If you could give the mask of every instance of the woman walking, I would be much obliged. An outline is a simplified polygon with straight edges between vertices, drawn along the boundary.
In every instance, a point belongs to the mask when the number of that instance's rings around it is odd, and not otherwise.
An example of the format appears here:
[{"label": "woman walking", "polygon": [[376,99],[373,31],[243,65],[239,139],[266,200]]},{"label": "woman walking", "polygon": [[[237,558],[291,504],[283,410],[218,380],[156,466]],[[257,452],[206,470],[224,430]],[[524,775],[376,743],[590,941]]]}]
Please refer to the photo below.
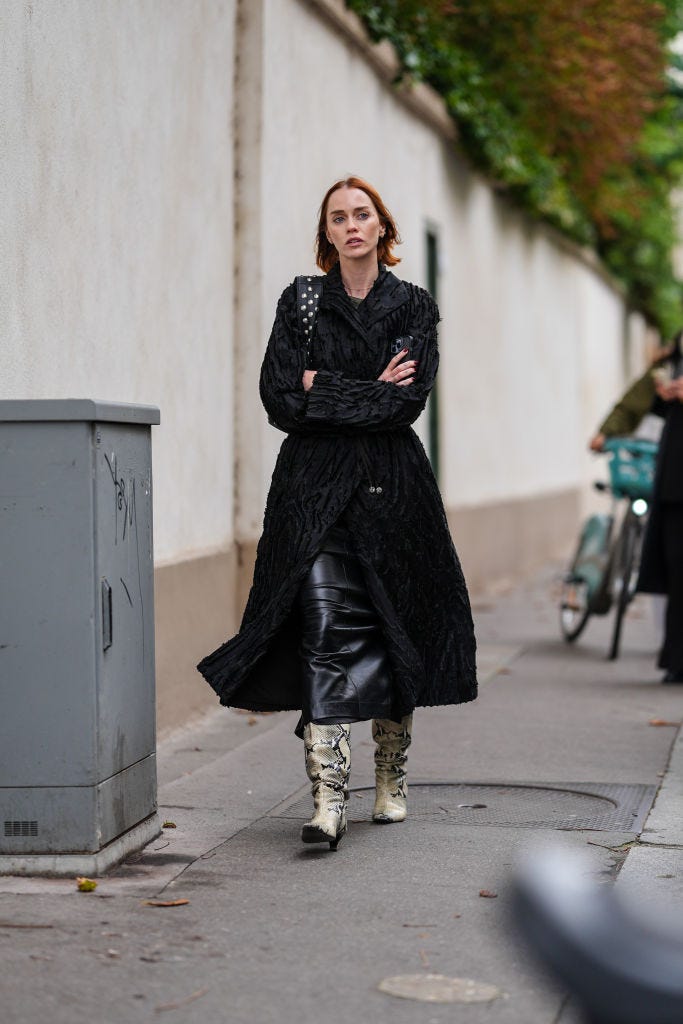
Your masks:
[{"label": "woman walking", "polygon": [[225,705],[257,711],[301,710],[297,733],[304,740],[306,769],[312,784],[315,812],[302,831],[303,842],[328,842],[334,850],[345,831],[350,763],[350,722],[372,719],[375,744],[376,796],[373,819],[380,824],[406,818],[406,765],[414,707],[462,703],[476,698],[475,641],[467,591],[435,480],[422,445],[411,426],[423,409],[437,372],[437,306],[426,291],[397,278],[388,268],[399,262],[393,251],[399,239],[395,223],[376,190],[360,178],[353,177],[333,183],[322,200],[316,243],[317,263],[326,276],[297,278],[281,295],[261,372],[260,394],[271,423],[286,433],[273,474],[257,556],[253,584],[239,633],[197,666]]}]

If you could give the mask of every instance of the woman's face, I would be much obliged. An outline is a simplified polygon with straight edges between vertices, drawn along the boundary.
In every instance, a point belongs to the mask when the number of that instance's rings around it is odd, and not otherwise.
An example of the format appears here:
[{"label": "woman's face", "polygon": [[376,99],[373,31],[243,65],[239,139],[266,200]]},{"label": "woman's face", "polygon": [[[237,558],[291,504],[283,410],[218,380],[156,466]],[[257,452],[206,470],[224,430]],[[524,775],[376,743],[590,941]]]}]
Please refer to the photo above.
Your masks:
[{"label": "woman's face", "polygon": [[340,259],[359,260],[376,255],[379,239],[384,235],[385,229],[381,223],[376,209],[369,196],[361,189],[343,187],[332,193],[328,201],[326,213],[326,232],[328,240],[335,248],[339,254]]}]

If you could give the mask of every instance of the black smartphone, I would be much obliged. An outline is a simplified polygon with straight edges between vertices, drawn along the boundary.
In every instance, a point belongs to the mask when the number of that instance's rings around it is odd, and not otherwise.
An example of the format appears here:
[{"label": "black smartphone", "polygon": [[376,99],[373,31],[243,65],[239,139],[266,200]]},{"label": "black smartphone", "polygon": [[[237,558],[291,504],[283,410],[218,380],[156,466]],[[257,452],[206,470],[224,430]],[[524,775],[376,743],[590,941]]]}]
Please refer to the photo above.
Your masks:
[{"label": "black smartphone", "polygon": [[391,343],[391,356],[394,357],[405,349],[407,349],[406,359],[411,356],[414,338],[411,335],[394,338]]}]

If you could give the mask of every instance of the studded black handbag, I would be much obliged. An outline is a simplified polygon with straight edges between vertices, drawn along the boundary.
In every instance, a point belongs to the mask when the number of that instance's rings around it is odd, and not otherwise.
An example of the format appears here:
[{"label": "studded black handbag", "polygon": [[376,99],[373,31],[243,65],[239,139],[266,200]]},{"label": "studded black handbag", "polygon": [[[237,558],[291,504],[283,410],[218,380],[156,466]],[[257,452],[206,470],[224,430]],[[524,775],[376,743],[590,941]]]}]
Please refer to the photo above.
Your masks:
[{"label": "studded black handbag", "polygon": [[305,370],[310,368],[318,307],[322,295],[323,281],[322,276],[309,276],[304,275],[296,277],[297,299],[297,313],[299,325],[305,348]]}]

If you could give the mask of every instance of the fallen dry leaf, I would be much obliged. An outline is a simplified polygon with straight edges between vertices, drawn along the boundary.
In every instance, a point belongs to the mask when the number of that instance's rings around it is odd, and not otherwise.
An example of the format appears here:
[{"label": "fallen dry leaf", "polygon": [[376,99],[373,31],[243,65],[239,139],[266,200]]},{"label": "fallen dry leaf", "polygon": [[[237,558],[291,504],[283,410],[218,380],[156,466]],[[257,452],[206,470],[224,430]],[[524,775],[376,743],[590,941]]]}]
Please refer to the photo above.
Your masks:
[{"label": "fallen dry leaf", "polygon": [[678,727],[682,723],[657,718],[653,718],[647,723],[651,726],[659,727],[664,726]]},{"label": "fallen dry leaf", "polygon": [[484,889],[479,891],[479,896],[483,898],[497,898],[498,894],[490,890]]},{"label": "fallen dry leaf", "polygon": [[78,892],[90,892],[96,889],[98,884],[95,880],[81,876],[76,878]]},{"label": "fallen dry leaf", "polygon": [[170,900],[147,900],[143,901],[143,905],[146,905],[156,907],[173,907],[190,904],[189,899],[183,898],[182,899]]},{"label": "fallen dry leaf", "polygon": [[177,827],[175,822],[168,820],[167,820],[163,822],[162,828],[167,829],[174,829]]},{"label": "fallen dry leaf", "polygon": [[0,921],[0,928],[5,929],[5,928],[24,929],[51,929],[55,926],[53,924],[8,922]]},{"label": "fallen dry leaf", "polygon": [[207,989],[201,989],[192,993],[184,999],[173,1002],[158,1005],[154,1008],[156,1012],[160,1012],[177,1009],[183,1007],[206,994]]}]

